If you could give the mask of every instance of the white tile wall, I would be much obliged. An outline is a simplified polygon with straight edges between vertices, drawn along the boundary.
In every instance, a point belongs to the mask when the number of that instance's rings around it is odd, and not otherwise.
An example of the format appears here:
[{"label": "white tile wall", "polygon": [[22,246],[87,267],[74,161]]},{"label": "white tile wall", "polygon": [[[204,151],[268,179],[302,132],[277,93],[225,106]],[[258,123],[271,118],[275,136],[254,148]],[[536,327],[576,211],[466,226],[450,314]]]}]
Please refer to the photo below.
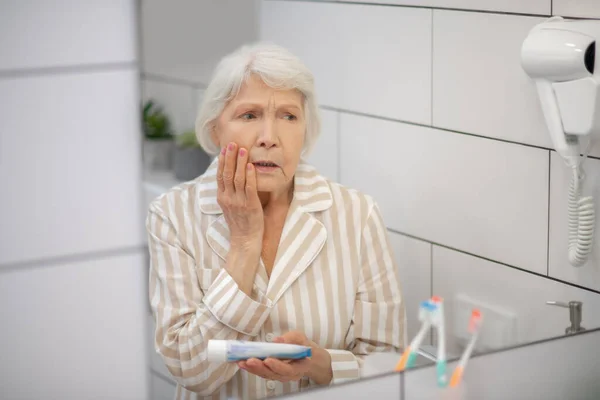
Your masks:
[{"label": "white tile wall", "polygon": [[321,109],[321,134],[312,152],[307,159],[308,162],[315,166],[322,175],[334,181],[338,181],[338,154],[339,148],[338,137],[338,125],[339,113],[331,110]]},{"label": "white tile wall", "polygon": [[583,188],[583,196],[591,195],[595,198],[596,212],[596,225],[593,251],[585,265],[579,268],[571,266],[568,261],[568,195],[571,178],[571,171],[565,164],[560,156],[552,151],[551,166],[550,217],[549,272],[550,276],[600,291],[600,209],[598,205],[600,201],[600,160],[588,159],[584,165],[586,176]]},{"label": "white tile wall", "polygon": [[0,71],[22,68],[48,67],[121,62],[132,62],[136,59],[134,22],[135,0],[88,0],[84,2],[65,0],[36,1],[32,0],[3,0],[0,16]]},{"label": "white tile wall", "polygon": [[155,375],[151,375],[151,400],[171,400],[174,398],[176,391],[176,386],[173,384]]},{"label": "white tile wall", "polygon": [[[321,104],[392,118],[427,124],[431,121],[431,69],[431,10],[384,6],[327,4],[295,2],[264,2],[261,23],[261,39],[274,41],[287,47],[299,56],[314,72]],[[316,47],[309,43],[320,43]]]},{"label": "white tile wall", "polygon": [[385,4],[408,5],[426,7],[452,8],[461,9],[496,11],[519,13],[542,14],[550,14],[550,4],[551,0],[529,0],[525,1],[521,0],[345,0],[352,2]]},{"label": "white tile wall", "polygon": [[263,1],[261,7],[259,40],[275,42],[289,49],[303,61],[311,70],[315,77],[317,99],[322,105],[338,106],[342,81],[336,77],[342,73],[341,68],[343,51],[342,47],[343,43],[339,30],[343,20],[344,7],[331,3],[322,4],[305,2]]},{"label": "white tile wall", "polygon": [[420,327],[420,323],[418,320],[419,303],[431,297],[431,244],[392,232],[388,233],[393,253],[398,266],[400,280],[405,306],[407,325],[407,342],[413,339]]},{"label": "white tile wall", "polygon": [[345,7],[335,16],[341,25],[345,52],[342,65],[335,78],[341,79],[339,104],[341,108],[356,111],[414,122],[429,124],[431,120],[431,10],[378,6],[355,5]]},{"label": "white tile wall", "polygon": [[556,15],[587,18],[600,18],[600,2],[597,0],[553,0],[553,14]]},{"label": "white tile wall", "polygon": [[512,141],[550,147],[551,143],[534,86],[520,65],[520,47],[531,27],[544,20],[542,18],[434,10],[433,66],[433,126]]},{"label": "white tile wall", "polygon": [[161,0],[142,0],[142,55],[143,71],[156,74],[207,84],[217,63],[222,57],[242,44],[255,41],[258,35],[257,21],[258,15],[258,0],[241,1],[237,0],[224,0],[207,2],[192,0],[183,0],[175,2],[165,2]]},{"label": "white tile wall", "polygon": [[111,72],[46,76],[18,79],[0,80],[0,160],[0,186],[3,194],[0,198],[0,218],[5,229],[0,230],[0,265],[14,262],[139,245],[142,241],[140,230],[139,208],[141,191],[139,114],[131,111],[139,109],[137,70]]},{"label": "white tile wall", "polygon": [[[458,349],[453,336],[454,296],[461,293],[480,302],[512,312],[517,316],[517,328],[516,337],[517,343],[524,343],[536,340],[564,335],[564,329],[570,325],[568,309],[545,305],[547,300],[568,301],[575,300],[583,302],[583,327],[594,328],[600,326],[600,315],[597,311],[600,306],[600,297],[596,294],[521,271],[503,266],[458,252],[435,246],[433,246],[433,293],[445,299],[446,322],[449,351],[455,353]],[[484,341],[486,332],[482,331],[480,341]],[[483,326],[485,329],[485,314]]]},{"label": "white tile wall", "polygon": [[151,99],[161,106],[165,112],[169,117],[175,134],[180,134],[187,130],[194,129],[195,116],[196,89],[188,85],[163,82],[150,79],[144,79],[142,84],[144,85],[143,98],[144,101]]},{"label": "white tile wall", "polygon": [[2,330],[0,376],[3,398],[20,399],[42,398],[83,399],[95,398],[118,399],[146,399],[148,384],[146,374],[147,357],[142,328],[145,324],[142,272],[142,255],[124,255],[100,260],[88,260],[60,266],[44,266],[34,269],[4,271],[0,275],[0,315]]},{"label": "white tile wall", "polygon": [[548,151],[447,132],[434,129],[341,113],[340,177],[344,184],[360,189],[374,196],[380,204],[388,227],[411,235],[540,273],[547,273]]}]

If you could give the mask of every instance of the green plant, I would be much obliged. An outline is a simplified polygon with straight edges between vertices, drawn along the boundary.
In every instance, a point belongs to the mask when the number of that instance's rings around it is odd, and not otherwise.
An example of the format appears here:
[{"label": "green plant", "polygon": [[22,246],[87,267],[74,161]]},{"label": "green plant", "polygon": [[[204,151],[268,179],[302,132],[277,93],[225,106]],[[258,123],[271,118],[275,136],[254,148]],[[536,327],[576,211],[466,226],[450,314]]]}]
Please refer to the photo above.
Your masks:
[{"label": "green plant", "polygon": [[197,140],[196,134],[194,130],[189,130],[180,134],[175,137],[176,144],[180,147],[185,148],[201,148]]},{"label": "green plant", "polygon": [[143,111],[143,131],[146,138],[153,140],[160,140],[171,139],[173,138],[170,121],[168,117],[159,106],[157,106],[153,100],[149,100],[144,104]]}]

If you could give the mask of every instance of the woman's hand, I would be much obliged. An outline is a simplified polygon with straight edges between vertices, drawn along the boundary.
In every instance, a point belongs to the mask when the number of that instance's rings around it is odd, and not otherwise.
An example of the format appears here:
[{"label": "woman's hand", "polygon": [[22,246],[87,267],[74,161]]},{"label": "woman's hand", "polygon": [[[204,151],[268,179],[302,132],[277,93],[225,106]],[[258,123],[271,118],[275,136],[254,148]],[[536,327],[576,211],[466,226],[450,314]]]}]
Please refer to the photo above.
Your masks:
[{"label": "woman's hand", "polygon": [[239,367],[251,373],[270,380],[275,380],[283,382],[296,381],[305,376],[309,377],[318,384],[327,384],[332,380],[331,359],[329,353],[325,350],[319,347],[302,333],[297,331],[291,331],[280,337],[274,339],[274,343],[283,343],[296,344],[304,346],[308,346],[312,348],[312,357],[299,360],[280,360],[272,358],[268,358],[263,361],[255,358],[238,362]]},{"label": "woman's hand", "polygon": [[230,240],[232,247],[242,246],[261,247],[264,230],[264,222],[262,206],[258,196],[255,170],[253,165],[248,162],[248,150],[240,147],[235,143],[230,143],[227,147],[222,149],[218,162],[217,180],[218,186],[217,201],[223,212],[230,231]]}]

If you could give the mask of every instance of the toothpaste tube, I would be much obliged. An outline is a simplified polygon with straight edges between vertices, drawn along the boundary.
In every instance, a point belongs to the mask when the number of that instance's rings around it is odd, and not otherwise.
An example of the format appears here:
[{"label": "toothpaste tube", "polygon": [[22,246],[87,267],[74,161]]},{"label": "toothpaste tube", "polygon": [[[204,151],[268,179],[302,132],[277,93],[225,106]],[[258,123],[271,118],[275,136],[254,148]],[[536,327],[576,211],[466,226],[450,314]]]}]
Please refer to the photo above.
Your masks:
[{"label": "toothpaste tube", "polygon": [[208,361],[215,362],[233,362],[246,360],[251,358],[255,358],[263,360],[267,358],[288,359],[286,360],[302,359],[311,356],[311,348],[309,347],[291,344],[259,342],[228,340],[209,340],[208,347]]}]

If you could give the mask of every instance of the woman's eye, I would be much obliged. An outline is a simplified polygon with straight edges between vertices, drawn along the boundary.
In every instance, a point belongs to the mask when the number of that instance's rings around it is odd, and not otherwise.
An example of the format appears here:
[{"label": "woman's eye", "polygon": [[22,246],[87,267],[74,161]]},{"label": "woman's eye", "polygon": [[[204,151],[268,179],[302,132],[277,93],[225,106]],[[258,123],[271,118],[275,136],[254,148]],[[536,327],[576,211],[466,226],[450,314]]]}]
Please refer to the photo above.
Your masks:
[{"label": "woman's eye", "polygon": [[248,112],[249,113],[245,113],[241,115],[241,118],[244,119],[248,120],[256,118],[254,117],[256,116],[252,113]]},{"label": "woman's eye", "polygon": [[295,115],[291,114],[287,114],[283,117],[286,119],[292,121],[296,120],[298,118]]}]

